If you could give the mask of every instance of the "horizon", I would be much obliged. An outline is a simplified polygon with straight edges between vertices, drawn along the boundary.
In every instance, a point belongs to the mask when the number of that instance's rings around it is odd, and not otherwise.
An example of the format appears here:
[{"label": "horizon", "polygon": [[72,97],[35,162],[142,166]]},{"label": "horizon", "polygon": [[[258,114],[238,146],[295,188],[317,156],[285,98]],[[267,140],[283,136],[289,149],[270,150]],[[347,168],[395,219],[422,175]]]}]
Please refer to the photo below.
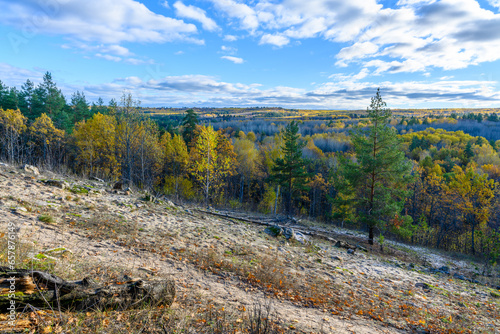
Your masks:
[{"label": "horizon", "polygon": [[83,4],[75,0],[53,0],[45,2],[0,0],[0,33],[3,37],[3,51],[0,57],[0,79],[4,84],[19,88],[28,78],[38,85],[46,72],[51,72],[54,80],[67,98],[77,91],[83,92],[91,103],[101,97],[105,102],[129,92],[146,108],[246,108],[259,107],[309,110],[365,110],[378,88],[390,109],[479,109],[500,107],[500,0],[406,0],[368,1],[316,0],[306,3],[294,0],[276,1],[237,1],[233,0],[179,1],[89,0]]}]

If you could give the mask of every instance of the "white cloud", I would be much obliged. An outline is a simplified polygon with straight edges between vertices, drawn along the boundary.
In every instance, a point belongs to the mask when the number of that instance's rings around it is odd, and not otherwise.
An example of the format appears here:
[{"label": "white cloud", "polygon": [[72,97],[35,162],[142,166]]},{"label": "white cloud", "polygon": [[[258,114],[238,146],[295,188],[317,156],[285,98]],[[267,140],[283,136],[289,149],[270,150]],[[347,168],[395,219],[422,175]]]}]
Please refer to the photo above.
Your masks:
[{"label": "white cloud", "polygon": [[237,40],[238,38],[237,36],[231,35],[225,35],[224,37],[224,41],[233,42]]},{"label": "white cloud", "polygon": [[491,6],[498,8],[500,8],[500,0],[488,0],[488,2],[489,2]]},{"label": "white cloud", "polygon": [[[248,2],[232,0],[210,0],[216,9],[226,14],[239,29],[246,30],[255,36],[260,36],[259,44],[269,44],[280,47],[290,44],[293,39],[321,38],[337,43],[348,43],[336,56],[336,66],[346,66],[354,62],[363,66],[375,60],[385,63],[377,70],[380,75],[384,70],[394,72],[428,72],[431,67],[448,70],[459,69],[485,62],[500,60],[500,14],[482,8],[477,0],[399,0],[393,8],[384,7],[379,1],[373,0],[285,0],[277,2],[264,0]],[[500,8],[500,0],[489,0],[491,5]]]},{"label": "white cloud", "polygon": [[176,10],[176,15],[180,17],[185,18],[192,19],[201,23],[204,29],[210,31],[214,31],[219,28],[214,20],[208,17],[207,16],[205,11],[200,8],[191,5],[185,6],[182,2],[178,1],[173,5]]},{"label": "white cloud", "polygon": [[286,37],[281,35],[276,35],[266,34],[261,37],[259,44],[270,44],[279,47],[285,46],[285,45],[289,44],[290,40]]},{"label": "white cloud", "polygon": [[235,55],[238,50],[238,49],[234,47],[228,46],[223,45],[222,47],[221,45],[221,52],[228,54]]},{"label": "white cloud", "polygon": [[115,56],[113,56],[108,54],[104,54],[98,53],[94,55],[97,57],[102,58],[110,61],[119,62],[123,59],[122,58]]},{"label": "white cloud", "polygon": [[219,10],[223,12],[231,18],[237,19],[241,25],[241,28],[247,30],[254,31],[259,27],[259,22],[256,11],[249,6],[245,4],[237,2],[233,0],[211,0],[214,4]]},{"label": "white cloud", "polygon": [[228,60],[236,64],[241,64],[245,61],[241,58],[232,56],[223,56],[220,58]]},{"label": "white cloud", "polygon": [[[462,81],[457,80],[381,82],[361,82],[367,70],[362,70],[359,74],[346,76],[339,74],[331,76],[331,81],[320,84],[312,91],[294,87],[279,86],[268,89],[261,89],[259,84],[249,84],[225,82],[211,76],[199,75],[168,76],[157,79],[151,79],[132,76],[101,84],[70,84],[53,77],[67,97],[77,90],[83,91],[88,99],[95,100],[99,97],[109,100],[121,96],[124,91],[132,91],[135,98],[141,99],[143,106],[257,106],[280,106],[292,108],[345,109],[364,109],[369,105],[371,97],[375,94],[377,87],[381,88],[382,96],[390,108],[408,107],[410,105],[420,105],[424,107],[435,106],[441,103],[454,107],[490,107],[494,104],[500,104],[500,93],[496,88],[497,82],[476,80]],[[28,78],[38,84],[42,79],[45,69],[27,70],[0,62],[0,77],[10,79],[3,82],[7,85],[20,87]]]},{"label": "white cloud", "polygon": [[175,19],[154,13],[143,4],[133,0],[90,0],[84,1],[74,0],[54,1],[44,10],[45,2],[33,1],[13,2],[9,0],[0,0],[0,19],[3,24],[7,24],[29,32],[61,35],[89,42],[98,42],[108,44],[118,44],[124,42],[145,42],[160,43],[179,40],[202,43],[191,36],[197,32],[196,26],[192,24],[187,24],[181,20]]}]

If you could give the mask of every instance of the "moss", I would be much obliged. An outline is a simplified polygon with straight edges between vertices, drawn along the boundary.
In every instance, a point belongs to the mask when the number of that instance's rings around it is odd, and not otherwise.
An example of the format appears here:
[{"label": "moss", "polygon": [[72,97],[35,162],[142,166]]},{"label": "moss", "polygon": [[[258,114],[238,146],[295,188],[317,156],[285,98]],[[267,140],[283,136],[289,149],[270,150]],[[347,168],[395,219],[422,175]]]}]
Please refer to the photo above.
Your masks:
[{"label": "moss", "polygon": [[46,223],[54,223],[54,218],[52,216],[48,215],[40,215],[38,218],[38,220]]},{"label": "moss", "polygon": [[500,293],[499,293],[495,291],[490,291],[490,295],[494,298],[500,298]]},{"label": "moss", "polygon": [[75,185],[69,190],[73,193],[78,194],[88,194],[89,192],[89,190],[82,186],[76,185]]}]

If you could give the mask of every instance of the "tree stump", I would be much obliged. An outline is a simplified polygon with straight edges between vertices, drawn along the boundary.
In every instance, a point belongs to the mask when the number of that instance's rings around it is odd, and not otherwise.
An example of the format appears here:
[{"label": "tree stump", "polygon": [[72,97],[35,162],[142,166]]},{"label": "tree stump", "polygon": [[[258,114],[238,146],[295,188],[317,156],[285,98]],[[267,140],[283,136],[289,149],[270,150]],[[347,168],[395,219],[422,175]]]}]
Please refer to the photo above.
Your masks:
[{"label": "tree stump", "polygon": [[[47,272],[18,269],[11,270],[5,267],[0,267],[0,308],[1,312],[6,312],[13,298],[17,309],[29,304],[40,308],[49,306],[55,309],[74,310],[95,310],[114,309],[121,310],[137,308],[146,305],[162,306],[170,307],[175,297],[175,285],[173,279],[169,278],[142,279],[138,278],[104,284],[98,284],[87,278],[77,281],[66,281]],[[11,298],[14,291],[15,297]]]}]

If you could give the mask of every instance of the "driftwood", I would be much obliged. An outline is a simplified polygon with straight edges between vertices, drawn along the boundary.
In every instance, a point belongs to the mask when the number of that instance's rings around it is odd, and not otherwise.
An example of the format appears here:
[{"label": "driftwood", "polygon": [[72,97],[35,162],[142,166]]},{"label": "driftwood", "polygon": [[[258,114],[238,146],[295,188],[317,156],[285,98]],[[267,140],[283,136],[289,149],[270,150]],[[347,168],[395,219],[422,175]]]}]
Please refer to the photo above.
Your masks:
[{"label": "driftwood", "polygon": [[[256,220],[255,218],[246,216],[244,217],[240,215],[230,214],[226,212],[222,213],[218,213],[199,209],[193,209],[196,211],[203,213],[225,218],[229,220],[231,219],[235,219],[259,225],[268,226],[276,226],[284,228],[285,227],[293,228],[296,231],[309,236],[314,237],[332,242],[337,247],[354,250],[359,249],[362,251],[367,252],[367,249],[359,245],[353,245],[346,242],[335,239],[328,236],[326,231],[322,231],[320,232],[309,229],[305,226],[295,225],[286,224],[290,222],[294,223],[296,220],[292,218],[266,218],[270,222],[262,221],[265,219]],[[285,225],[278,224],[284,221]]]},{"label": "driftwood", "polygon": [[11,303],[12,292],[15,291],[15,302],[16,308],[22,308],[28,304],[38,307],[50,307],[54,309],[73,309],[77,310],[114,309],[122,310],[136,308],[147,304],[156,305],[170,306],[175,298],[175,287],[173,279],[129,279],[104,285],[98,284],[87,278],[77,281],[67,281],[46,272],[17,269],[11,270],[5,267],[0,267],[0,310],[5,311]]}]

